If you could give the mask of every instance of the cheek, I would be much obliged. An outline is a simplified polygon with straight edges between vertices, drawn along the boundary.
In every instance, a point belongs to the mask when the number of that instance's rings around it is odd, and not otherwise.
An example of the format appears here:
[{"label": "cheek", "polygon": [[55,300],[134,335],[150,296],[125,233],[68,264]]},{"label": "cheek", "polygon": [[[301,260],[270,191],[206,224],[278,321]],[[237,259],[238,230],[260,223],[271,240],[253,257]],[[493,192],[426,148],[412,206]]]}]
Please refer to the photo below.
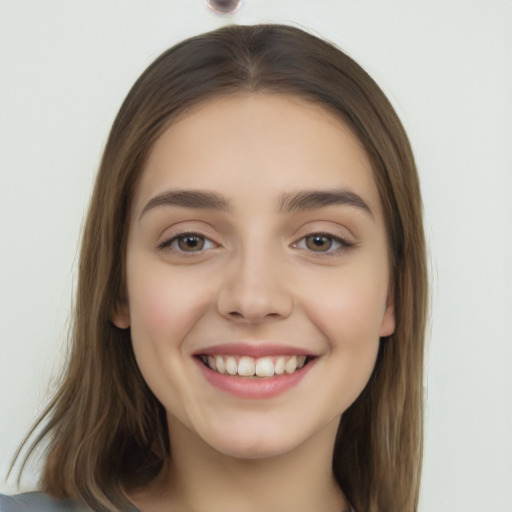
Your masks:
[{"label": "cheek", "polygon": [[366,280],[353,277],[353,281],[347,277],[345,285],[324,295],[322,300],[315,301],[310,310],[314,316],[313,320],[324,336],[329,346],[330,357],[327,363],[330,369],[327,373],[333,376],[332,380],[333,386],[330,398],[336,407],[340,407],[340,412],[344,411],[357,399],[369,380],[374,368],[380,344],[380,330],[385,311],[386,297],[386,287],[375,286],[375,281],[371,279]]},{"label": "cheek", "polygon": [[171,410],[181,416],[186,417],[187,403],[193,403],[185,384],[190,380],[187,354],[183,347],[188,335],[211,302],[211,294],[207,288],[194,280],[184,271],[171,271],[169,266],[156,260],[151,260],[148,264],[142,259],[133,258],[128,267],[128,294],[132,343],[137,363],[146,383],[167,410]]},{"label": "cheek", "polygon": [[169,341],[180,343],[188,331],[201,316],[211,301],[211,295],[208,289],[186,272],[170,272],[167,265],[157,262],[146,268],[137,267],[137,271],[130,274],[128,290],[132,336],[135,344],[141,339],[150,340],[154,343],[169,343]]},{"label": "cheek", "polygon": [[353,268],[348,272],[341,272],[335,276],[330,276],[323,280],[311,281],[310,286],[315,286],[315,293],[311,293],[304,299],[308,302],[303,308],[308,311],[311,319],[335,345],[341,344],[347,347],[353,345],[353,349],[362,348],[367,344],[373,345],[380,340],[380,332],[386,308],[387,292],[387,273],[376,272],[366,268],[359,272]]}]

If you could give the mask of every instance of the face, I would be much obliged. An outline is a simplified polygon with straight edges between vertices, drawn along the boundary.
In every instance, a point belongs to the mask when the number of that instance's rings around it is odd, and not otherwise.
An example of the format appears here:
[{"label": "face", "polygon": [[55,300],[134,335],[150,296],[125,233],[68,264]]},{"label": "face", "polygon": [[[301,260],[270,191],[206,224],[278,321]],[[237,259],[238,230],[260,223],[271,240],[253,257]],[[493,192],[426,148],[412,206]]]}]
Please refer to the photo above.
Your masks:
[{"label": "face", "polygon": [[357,139],[334,115],[320,107],[293,97],[265,94],[246,94],[214,99],[186,114],[167,130],[155,144],[139,183],[132,207],[127,250],[127,305],[120,308],[113,322],[121,328],[130,327],[136,360],[148,385],[167,410],[170,431],[180,431],[224,454],[245,458],[264,458],[287,452],[338,424],[341,415],[363,390],[375,365],[380,338],[394,331],[394,312],[389,292],[389,260],[383,215],[369,160]]}]

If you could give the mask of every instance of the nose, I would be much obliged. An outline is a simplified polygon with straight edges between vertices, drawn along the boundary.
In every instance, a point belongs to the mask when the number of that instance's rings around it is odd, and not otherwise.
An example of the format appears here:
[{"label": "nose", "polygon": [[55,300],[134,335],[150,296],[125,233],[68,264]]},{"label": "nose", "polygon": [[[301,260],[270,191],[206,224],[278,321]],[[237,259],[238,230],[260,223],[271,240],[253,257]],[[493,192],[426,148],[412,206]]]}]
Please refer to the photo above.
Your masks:
[{"label": "nose", "polygon": [[286,275],[285,262],[273,257],[269,252],[257,251],[230,262],[218,296],[218,310],[221,315],[233,321],[249,323],[260,323],[264,321],[288,318],[293,309],[293,298],[290,288],[290,283]]}]

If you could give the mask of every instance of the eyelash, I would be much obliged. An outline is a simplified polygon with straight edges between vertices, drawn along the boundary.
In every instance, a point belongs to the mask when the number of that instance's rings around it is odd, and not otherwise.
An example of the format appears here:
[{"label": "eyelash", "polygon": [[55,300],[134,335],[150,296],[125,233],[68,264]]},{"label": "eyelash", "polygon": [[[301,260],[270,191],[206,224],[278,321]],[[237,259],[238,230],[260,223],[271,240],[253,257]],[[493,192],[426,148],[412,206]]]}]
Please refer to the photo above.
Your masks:
[{"label": "eyelash", "polygon": [[[303,237],[291,246],[295,248],[303,249],[314,254],[331,256],[338,254],[343,251],[352,248],[355,244],[341,237],[325,232],[313,232]],[[182,255],[191,256],[201,254],[205,251],[216,247],[215,242],[200,233],[190,232],[185,232],[174,236],[164,241],[157,246],[159,250],[169,249]],[[198,238],[203,240],[204,244],[210,244],[210,246],[205,248],[203,247],[197,251],[185,251],[172,245],[178,244],[180,239],[187,238]],[[315,251],[307,247],[307,239],[312,237],[325,238],[330,241],[330,245],[326,251]],[[335,245],[334,249],[331,247]]]},{"label": "eyelash", "polygon": [[[353,247],[354,243],[350,242],[344,238],[334,235],[330,233],[322,232],[313,232],[303,237],[297,242],[292,245],[295,247],[306,250],[314,254],[329,256],[336,255],[344,251]],[[308,238],[316,238],[325,238],[330,240],[330,246],[327,251],[316,251],[312,250],[307,247],[300,247],[301,244],[306,245]],[[335,244],[335,248],[331,247]]]},{"label": "eyelash", "polygon": [[[202,253],[206,250],[214,248],[215,244],[212,240],[205,236],[199,233],[191,232],[184,232],[165,240],[157,246],[159,250],[169,249],[175,252],[185,255],[193,255]],[[198,251],[186,251],[182,250],[178,247],[173,247],[173,245],[179,243],[179,239],[184,239],[186,238],[196,238],[204,240],[205,245],[207,243],[211,244],[211,246],[206,248],[202,248]]]}]

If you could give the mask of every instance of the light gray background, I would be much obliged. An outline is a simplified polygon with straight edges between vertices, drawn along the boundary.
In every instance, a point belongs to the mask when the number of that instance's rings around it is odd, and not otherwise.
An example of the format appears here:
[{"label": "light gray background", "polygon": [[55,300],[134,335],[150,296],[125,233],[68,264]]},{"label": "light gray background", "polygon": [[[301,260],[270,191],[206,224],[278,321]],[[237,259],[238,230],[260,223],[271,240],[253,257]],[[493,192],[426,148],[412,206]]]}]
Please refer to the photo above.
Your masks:
[{"label": "light gray background", "polygon": [[[512,511],[512,335],[509,327],[512,308],[512,147],[512,0],[452,1],[246,0],[240,12],[231,18],[212,15],[201,0],[134,1],[0,0],[0,343],[0,470],[2,478],[12,453],[39,410],[59,364],[73,288],[78,238],[95,171],[110,125],[128,89],[145,67],[167,47],[190,35],[231,23],[290,22],[307,28],[341,46],[373,75],[395,105],[412,140],[422,181],[429,242],[432,255],[432,317],[426,385],[428,389],[425,460],[420,512]],[[13,482],[2,481],[0,490],[13,492]],[[34,480],[30,476],[23,485],[29,489]]]}]

